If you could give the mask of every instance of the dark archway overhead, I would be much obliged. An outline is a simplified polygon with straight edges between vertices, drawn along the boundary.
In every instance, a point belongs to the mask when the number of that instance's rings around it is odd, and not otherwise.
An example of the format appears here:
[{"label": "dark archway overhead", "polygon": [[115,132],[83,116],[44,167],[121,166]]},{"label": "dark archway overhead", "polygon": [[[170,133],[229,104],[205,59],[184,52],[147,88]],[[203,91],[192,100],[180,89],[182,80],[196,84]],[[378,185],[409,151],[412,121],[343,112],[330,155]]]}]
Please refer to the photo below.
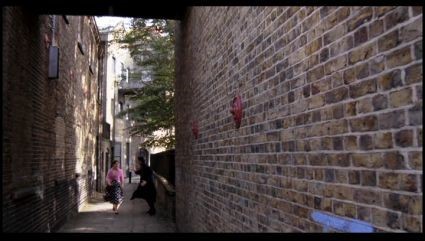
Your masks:
[{"label": "dark archway overhead", "polygon": [[68,0],[55,2],[33,1],[35,2],[23,0],[12,2],[6,0],[3,4],[6,6],[10,4],[16,6],[21,6],[30,8],[33,11],[38,14],[48,15],[52,14],[57,15],[67,15],[106,16],[129,17],[152,18],[182,20],[185,11],[187,4],[173,5],[163,0],[145,1],[131,0],[89,0],[85,1],[77,0]]}]

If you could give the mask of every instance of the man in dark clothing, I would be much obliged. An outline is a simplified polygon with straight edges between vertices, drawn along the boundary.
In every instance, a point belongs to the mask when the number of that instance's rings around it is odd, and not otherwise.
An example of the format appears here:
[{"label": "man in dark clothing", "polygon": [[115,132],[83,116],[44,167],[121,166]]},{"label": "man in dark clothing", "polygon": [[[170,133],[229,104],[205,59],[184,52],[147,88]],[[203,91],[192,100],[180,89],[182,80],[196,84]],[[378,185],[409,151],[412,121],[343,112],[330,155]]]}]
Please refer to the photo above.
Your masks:
[{"label": "man in dark clothing", "polygon": [[140,168],[136,171],[134,172],[139,175],[140,175],[140,181],[139,185],[137,189],[133,194],[130,200],[132,200],[135,198],[140,198],[145,199],[149,206],[150,210],[146,212],[153,216],[156,212],[154,204],[155,204],[156,198],[156,189],[153,180],[153,172],[151,168],[146,164],[144,157],[140,156],[139,155],[138,159],[140,162]]}]

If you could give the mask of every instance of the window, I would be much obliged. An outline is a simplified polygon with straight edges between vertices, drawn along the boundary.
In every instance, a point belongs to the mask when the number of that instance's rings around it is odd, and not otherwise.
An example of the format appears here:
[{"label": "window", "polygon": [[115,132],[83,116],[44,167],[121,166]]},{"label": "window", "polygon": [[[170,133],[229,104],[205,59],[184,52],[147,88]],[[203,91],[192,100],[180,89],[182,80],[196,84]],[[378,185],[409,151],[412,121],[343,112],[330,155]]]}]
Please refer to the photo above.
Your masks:
[{"label": "window", "polygon": [[126,73],[125,75],[126,70],[123,63],[121,61],[121,81],[124,81],[126,78]]},{"label": "window", "polygon": [[112,68],[114,75],[116,72],[116,58],[114,57],[112,57]]}]

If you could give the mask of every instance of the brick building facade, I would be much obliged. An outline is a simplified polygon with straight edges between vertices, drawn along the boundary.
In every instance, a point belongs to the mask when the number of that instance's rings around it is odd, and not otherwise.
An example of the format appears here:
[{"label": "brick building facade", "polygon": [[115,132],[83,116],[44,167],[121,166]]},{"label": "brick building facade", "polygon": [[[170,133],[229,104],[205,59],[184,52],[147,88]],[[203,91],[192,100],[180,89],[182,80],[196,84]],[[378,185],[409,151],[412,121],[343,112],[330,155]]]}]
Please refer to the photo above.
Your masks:
[{"label": "brick building facade", "polygon": [[[422,7],[190,7],[177,30],[176,133],[176,222],[180,231],[243,232],[304,232],[345,231],[334,227],[323,225],[315,220],[313,214],[329,215],[336,219],[360,221],[373,228],[373,232],[422,232]],[[244,113],[241,127],[236,129],[230,111],[230,102],[239,93],[243,101]],[[191,131],[192,121],[199,122],[200,136],[196,140]]]},{"label": "brick building facade", "polygon": [[[2,174],[3,180],[3,232],[48,232],[56,230],[69,216],[75,214],[88,197],[93,188],[97,177],[98,156],[99,114],[101,104],[99,66],[99,34],[93,17],[36,15],[28,8],[6,7],[2,9],[3,35],[3,100],[3,170]],[[49,47],[52,44],[59,47],[59,78],[48,78],[49,62]]]}]

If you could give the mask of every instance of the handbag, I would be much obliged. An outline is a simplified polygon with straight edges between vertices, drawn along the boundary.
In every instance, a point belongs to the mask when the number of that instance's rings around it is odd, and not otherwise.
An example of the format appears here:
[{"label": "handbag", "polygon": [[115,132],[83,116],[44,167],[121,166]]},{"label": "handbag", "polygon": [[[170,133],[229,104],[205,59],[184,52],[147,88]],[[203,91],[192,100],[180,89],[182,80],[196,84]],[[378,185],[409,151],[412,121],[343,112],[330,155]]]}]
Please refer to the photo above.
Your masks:
[{"label": "handbag", "polygon": [[111,195],[110,190],[111,192],[111,186],[106,186],[105,191],[105,195],[103,197],[104,201],[108,202],[109,201],[111,200]]}]

